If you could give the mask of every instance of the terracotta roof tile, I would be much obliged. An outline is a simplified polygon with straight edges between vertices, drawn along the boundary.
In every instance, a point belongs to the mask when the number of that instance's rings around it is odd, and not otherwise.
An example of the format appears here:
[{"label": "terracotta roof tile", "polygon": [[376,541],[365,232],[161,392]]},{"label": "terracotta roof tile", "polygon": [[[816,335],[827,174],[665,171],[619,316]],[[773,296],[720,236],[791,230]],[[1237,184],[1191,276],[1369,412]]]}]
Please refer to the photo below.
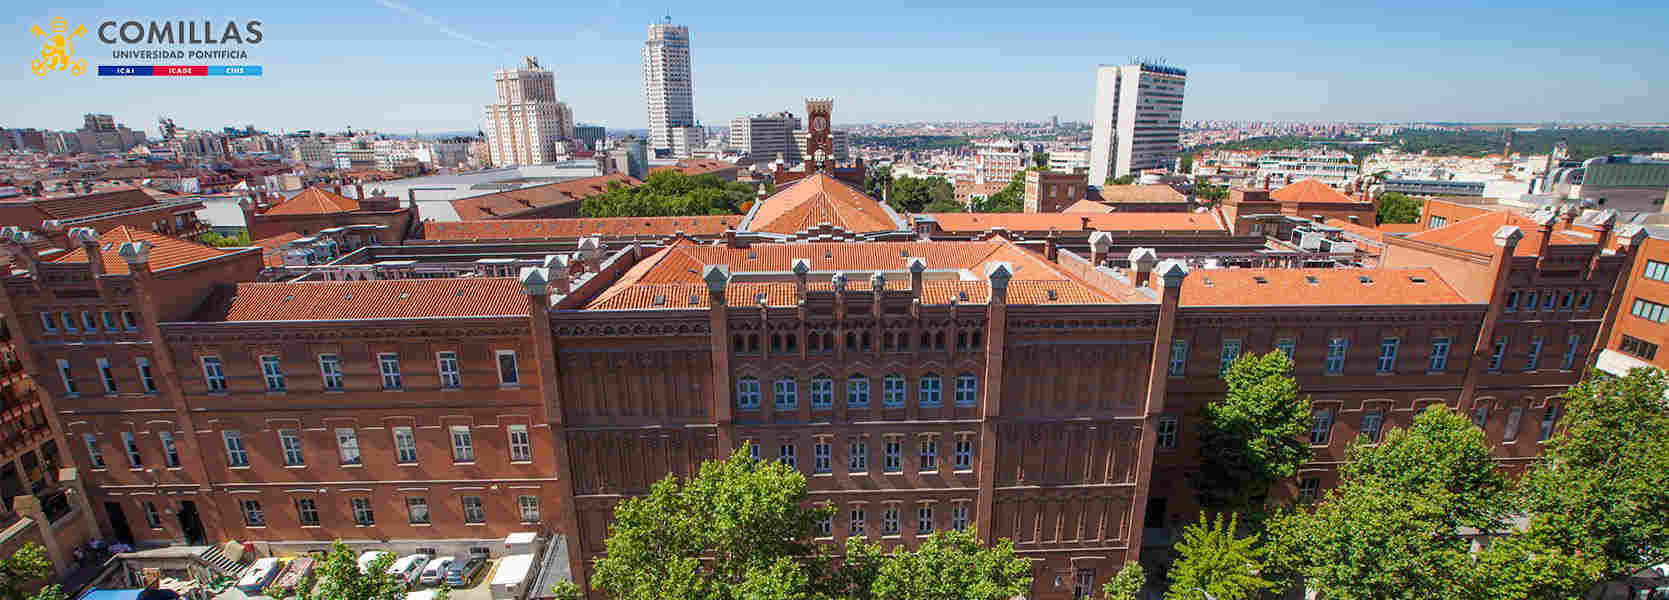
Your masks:
[{"label": "terracotta roof tile", "polygon": [[1111,185],[1100,187],[1099,192],[1102,201],[1109,203],[1182,203],[1187,201],[1187,197],[1170,186],[1163,184],[1132,184],[1130,185]]},{"label": "terracotta roof tile", "polygon": [[1466,300],[1431,268],[1400,269],[1385,268],[1373,269],[1249,269],[1231,268],[1192,271],[1185,279],[1179,302],[1186,306],[1242,306],[1411,305],[1466,304]]},{"label": "terracotta roof tile", "polygon": [[1338,202],[1351,203],[1358,201],[1315,179],[1305,179],[1269,192],[1272,199],[1285,203],[1334,203]]},{"label": "terracotta roof tile", "polygon": [[[150,266],[153,273],[200,261],[251,251],[246,249],[230,250],[212,247],[123,225],[111,229],[100,236],[100,253],[106,274],[127,274],[131,273],[125,260],[118,253],[120,246],[126,242],[148,241],[153,245],[150,254]],[[85,248],[77,247],[61,256],[53,259],[52,263],[87,263]]]},{"label": "terracotta roof tile", "polygon": [[[1437,228],[1407,236],[1408,239],[1457,248],[1483,254],[1494,254],[1496,248],[1493,237],[1496,230],[1503,226],[1512,225],[1519,227],[1524,236],[1514,249],[1514,256],[1535,256],[1539,251],[1542,238],[1539,225],[1527,217],[1504,211],[1493,211]],[[1596,243],[1595,233],[1587,232],[1590,237],[1569,234],[1557,228],[1561,225],[1556,224],[1550,245],[1590,245]]]},{"label": "terracotta roof tile", "polygon": [[509,218],[524,213],[557,205],[582,202],[586,198],[606,192],[611,183],[619,183],[628,187],[641,185],[642,182],[624,173],[610,174],[475,196],[455,200],[451,202],[461,221]]},{"label": "terracotta roof tile", "polygon": [[905,225],[897,221],[877,200],[822,171],[817,172],[797,181],[762,201],[749,220],[745,229],[751,231],[790,234],[828,223],[854,233],[892,231],[906,229]]},{"label": "terracotta roof tile", "polygon": [[1225,231],[1222,225],[1211,213],[1169,212],[1153,213],[1131,212],[1118,212],[1113,214],[1061,213],[931,213],[924,215],[934,218],[942,230],[953,232],[978,232],[1000,227],[1013,231],[1084,231],[1083,218],[1089,217],[1089,228],[1100,231]]},{"label": "terracotta roof tile", "polygon": [[251,246],[262,248],[263,256],[263,261],[266,266],[283,266],[282,245],[303,237],[300,233],[292,232],[286,232],[277,235],[252,241]]},{"label": "terracotta roof tile", "polygon": [[359,209],[359,203],[355,200],[342,196],[318,187],[309,187],[287,200],[271,207],[261,214],[271,216],[329,214],[355,211]]},{"label": "terracotta roof tile", "polygon": [[1112,207],[1104,203],[1088,199],[1084,199],[1076,202],[1061,211],[1062,213],[1073,214],[1107,214],[1115,211]]},{"label": "terracotta roof tile", "polygon": [[689,235],[706,236],[717,236],[727,228],[737,227],[743,218],[738,215],[710,216],[590,218],[560,219],[513,219],[452,222],[448,223],[428,222],[424,223],[424,238],[430,240],[484,240],[574,238],[596,235],[607,237],[629,237],[634,235],[648,237],[669,236],[681,231]]},{"label": "terracotta roof tile", "polygon": [[281,321],[509,316],[528,315],[528,304],[518,281],[513,278],[457,278],[453,279],[420,279],[331,282],[240,283],[223,316],[224,321]]}]

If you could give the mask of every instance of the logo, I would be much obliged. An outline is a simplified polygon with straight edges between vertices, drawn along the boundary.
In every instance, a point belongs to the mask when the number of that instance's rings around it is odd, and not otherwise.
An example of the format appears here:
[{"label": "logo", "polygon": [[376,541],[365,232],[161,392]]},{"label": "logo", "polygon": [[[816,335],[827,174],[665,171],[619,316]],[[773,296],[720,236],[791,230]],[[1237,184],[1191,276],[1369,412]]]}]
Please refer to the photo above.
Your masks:
[{"label": "logo", "polygon": [[72,75],[77,76],[82,75],[86,69],[86,60],[73,59],[74,51],[72,39],[87,34],[84,26],[79,25],[71,32],[66,19],[60,17],[51,19],[49,26],[50,32],[43,30],[38,26],[31,26],[30,30],[36,37],[45,38],[40,54],[40,59],[31,61],[31,71],[38,76],[45,76],[48,71],[60,71],[69,70]]}]

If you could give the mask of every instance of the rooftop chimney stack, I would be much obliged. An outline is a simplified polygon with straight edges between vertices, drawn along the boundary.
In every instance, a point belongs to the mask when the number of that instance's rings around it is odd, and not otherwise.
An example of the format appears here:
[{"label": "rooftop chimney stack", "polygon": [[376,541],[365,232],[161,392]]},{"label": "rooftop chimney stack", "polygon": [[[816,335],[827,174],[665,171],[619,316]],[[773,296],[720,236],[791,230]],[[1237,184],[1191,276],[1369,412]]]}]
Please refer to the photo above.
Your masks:
[{"label": "rooftop chimney stack", "polygon": [[1112,246],[1112,236],[1109,232],[1098,231],[1091,234],[1089,240],[1091,251],[1091,259],[1092,265],[1096,267],[1103,266],[1109,258],[1110,250]]},{"label": "rooftop chimney stack", "polygon": [[792,260],[791,269],[795,276],[796,286],[796,296],[797,300],[803,300],[806,298],[808,285],[808,277],[811,269],[809,260],[801,258]]},{"label": "rooftop chimney stack", "polygon": [[924,273],[927,267],[925,259],[920,257],[912,257],[907,262],[907,267],[910,273],[911,289],[912,297],[919,301],[922,297],[924,289]]},{"label": "rooftop chimney stack", "polygon": [[1145,287],[1151,284],[1152,271],[1158,263],[1157,252],[1152,248],[1135,248],[1130,251],[1128,259],[1130,268],[1133,274],[1133,284],[1137,287]]}]

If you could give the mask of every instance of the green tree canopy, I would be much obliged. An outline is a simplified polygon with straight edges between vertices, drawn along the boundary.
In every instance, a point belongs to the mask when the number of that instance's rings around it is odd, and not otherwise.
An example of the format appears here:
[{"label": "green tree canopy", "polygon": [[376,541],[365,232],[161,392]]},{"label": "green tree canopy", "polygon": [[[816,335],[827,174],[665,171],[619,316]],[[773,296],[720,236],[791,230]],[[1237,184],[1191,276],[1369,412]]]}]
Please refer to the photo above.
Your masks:
[{"label": "green tree canopy", "polygon": [[1116,177],[1110,177],[1106,180],[1105,185],[1129,185],[1133,184],[1137,181],[1138,176],[1134,174],[1127,174],[1127,175]]},{"label": "green tree canopy", "polygon": [[1170,585],[1166,600],[1200,600],[1193,590],[1203,589],[1217,600],[1254,600],[1263,592],[1274,584],[1260,576],[1262,549],[1257,546],[1258,536],[1237,537],[1238,515],[1225,520],[1220,512],[1213,521],[1201,513],[1199,522],[1186,526],[1182,540],[1174,547],[1178,555],[1169,572]]},{"label": "green tree canopy", "polygon": [[1047,152],[1038,151],[1031,154],[1032,166],[1047,168],[1050,160],[1050,154]]},{"label": "green tree canopy", "polygon": [[[316,563],[313,571],[300,582],[295,590],[298,600],[404,600],[409,586],[401,577],[388,571],[395,558],[392,553],[386,553],[373,560],[363,572],[359,567],[356,556],[343,542],[337,541],[332,544],[323,560]],[[268,592],[269,597],[278,598],[277,591]]]},{"label": "green tree canopy", "polygon": [[[23,600],[27,597],[31,597],[29,591],[45,578],[53,574],[52,564],[43,547],[35,542],[28,542],[10,555],[0,559],[0,600]],[[43,592],[56,591],[56,586],[48,586],[39,591]]]},{"label": "green tree canopy", "polygon": [[[966,209],[955,201],[954,189],[951,183],[942,177],[919,178],[906,176],[897,176],[892,179],[892,190],[886,201],[895,211],[912,213],[931,212],[962,212]],[[929,206],[935,207],[936,210],[928,210]],[[948,211],[944,209],[954,207]]]},{"label": "green tree canopy", "polygon": [[935,531],[913,551],[897,549],[883,561],[876,574],[871,593],[871,598],[893,600],[1003,600],[1026,595],[1030,590],[1032,579],[1030,562],[1014,553],[1012,542],[1004,538],[991,548],[982,548],[972,531]]},{"label": "green tree canopy", "polygon": [[580,211],[581,217],[629,217],[718,215],[739,214],[743,205],[755,199],[755,191],[745,183],[728,182],[710,174],[691,176],[670,169],[650,174],[643,185],[628,187],[612,181],[607,191],[583,200]]},{"label": "green tree canopy", "polygon": [[983,199],[976,199],[970,203],[970,212],[999,213],[1024,212],[1024,198],[1025,178],[1027,171],[1036,169],[1029,169],[1017,172],[1002,190]]},{"label": "green tree canopy", "polygon": [[1392,223],[1405,224],[1418,222],[1423,205],[1423,201],[1397,192],[1388,192],[1379,196],[1377,207],[1377,219],[1379,224]]},{"label": "green tree canopy", "polygon": [[1283,352],[1273,351],[1263,355],[1243,355],[1233,361],[1223,376],[1227,391],[1222,399],[1207,404],[1201,435],[1201,465],[1192,482],[1202,506],[1213,511],[1260,511],[1271,486],[1294,475],[1298,467],[1310,459],[1311,452],[1303,435],[1308,432],[1313,418],[1310,400],[1299,397],[1297,384],[1293,377],[1293,363]]},{"label": "green tree canopy", "polygon": [[1146,582],[1145,572],[1140,564],[1136,562],[1128,562],[1103,586],[1103,600],[1138,600]]}]

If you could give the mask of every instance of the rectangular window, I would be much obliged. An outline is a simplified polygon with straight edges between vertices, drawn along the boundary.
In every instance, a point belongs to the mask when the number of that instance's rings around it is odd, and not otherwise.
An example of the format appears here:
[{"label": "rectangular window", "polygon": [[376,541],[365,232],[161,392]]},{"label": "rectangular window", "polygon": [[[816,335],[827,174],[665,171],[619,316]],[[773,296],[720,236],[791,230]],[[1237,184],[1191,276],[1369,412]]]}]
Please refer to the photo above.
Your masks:
[{"label": "rectangular window", "polygon": [[293,430],[279,430],[278,434],[280,439],[282,452],[285,466],[300,466],[305,464],[304,454],[301,440],[297,432]]},{"label": "rectangular window", "polygon": [[211,392],[221,392],[226,390],[226,381],[221,360],[218,356],[204,356],[200,358],[207,388]]},{"label": "rectangular window", "polygon": [[918,382],[918,402],[920,407],[937,407],[941,405],[942,400],[940,379],[937,375],[929,374],[920,378]]},{"label": "rectangular window", "polygon": [[123,329],[127,331],[134,331],[137,329],[136,314],[130,311],[123,311],[122,314]]},{"label": "rectangular window", "polygon": [[508,425],[508,432],[510,451],[510,457],[513,462],[528,462],[532,460],[530,436],[527,425]]},{"label": "rectangular window", "polygon": [[1241,341],[1237,339],[1231,339],[1223,341],[1220,357],[1219,374],[1225,373],[1239,355],[1241,348]]},{"label": "rectangular window", "polygon": [[1316,502],[1319,496],[1320,482],[1318,478],[1304,478],[1300,480],[1298,497],[1301,503],[1312,504]]},{"label": "rectangular window", "polygon": [[223,435],[223,440],[227,454],[229,467],[241,467],[249,465],[248,453],[243,443],[240,432],[236,430],[224,430]]},{"label": "rectangular window", "polygon": [[968,506],[964,503],[957,503],[952,508],[952,528],[957,531],[964,531],[968,529],[970,523]]},{"label": "rectangular window", "polygon": [[1512,312],[1516,311],[1520,298],[1521,292],[1518,290],[1511,290],[1507,295],[1504,304],[1504,312]]},{"label": "rectangular window", "polygon": [[144,393],[156,393],[158,390],[150,362],[148,358],[140,357],[136,359],[136,365]]},{"label": "rectangular window", "polygon": [[1187,340],[1177,339],[1172,341],[1170,355],[1168,372],[1169,376],[1184,376],[1188,354],[1188,344]]},{"label": "rectangular window", "polygon": [[81,311],[82,326],[83,330],[88,333],[93,333],[98,331],[98,324],[92,313],[87,311]]},{"label": "rectangular window", "polygon": [[408,519],[411,524],[429,524],[431,520],[430,512],[426,497],[418,497],[415,496],[406,498],[406,503],[408,510]]},{"label": "rectangular window", "polygon": [[393,431],[394,443],[396,450],[396,459],[399,464],[417,464],[418,456],[413,427],[394,427]]},{"label": "rectangular window", "polygon": [[335,431],[339,449],[341,464],[348,465],[355,465],[360,464],[362,459],[356,430],[352,428],[337,428]]},{"label": "rectangular window", "polygon": [[265,526],[264,513],[258,500],[241,500],[240,503],[244,517],[247,526],[254,527],[260,527]]},{"label": "rectangular window", "polygon": [[1531,339],[1530,345],[1526,361],[1525,371],[1534,371],[1538,369],[1540,356],[1544,343],[1544,339],[1538,336]]},{"label": "rectangular window", "polygon": [[520,513],[520,521],[523,523],[536,523],[540,521],[540,515],[539,500],[536,496],[528,495],[520,495],[518,498],[518,505]]},{"label": "rectangular window", "polygon": [[456,353],[448,351],[437,353],[438,372],[442,389],[457,389],[461,383],[459,364]]},{"label": "rectangular window", "polygon": [[905,406],[907,391],[905,381],[902,376],[894,375],[889,375],[884,378],[884,391],[883,406],[889,408],[896,408]]},{"label": "rectangular window", "polygon": [[884,471],[890,473],[901,472],[901,442],[894,440],[889,440],[885,442],[884,467]]},{"label": "rectangular window", "polygon": [[378,360],[383,390],[400,390],[403,386],[403,380],[401,374],[398,354],[393,353],[378,353]]},{"label": "rectangular window", "polygon": [[832,446],[826,441],[819,440],[814,445],[814,473],[828,473],[832,472]]},{"label": "rectangular window", "polygon": [[1369,442],[1378,443],[1383,426],[1384,416],[1383,412],[1375,410],[1364,412],[1362,419],[1361,430],[1361,435],[1366,436]]},{"label": "rectangular window", "polygon": [[899,508],[895,505],[890,505],[883,511],[883,526],[882,535],[897,535],[899,532]]},{"label": "rectangular window", "polygon": [[344,379],[339,356],[334,354],[320,354],[318,358],[323,384],[323,389],[333,391],[343,390]]},{"label": "rectangular window", "polygon": [[866,514],[863,507],[859,506],[851,509],[849,516],[849,535],[855,537],[861,537],[865,535]]},{"label": "rectangular window", "polygon": [[73,333],[77,332],[77,327],[72,313],[68,312],[62,312],[60,315],[60,322],[64,331],[68,333]]},{"label": "rectangular window", "polygon": [[1577,353],[1582,337],[1578,334],[1570,334],[1567,338],[1567,344],[1565,349],[1561,358],[1561,370],[1569,370],[1573,368]]},{"label": "rectangular window", "polygon": [[1179,423],[1177,417],[1173,416],[1162,416],[1158,421],[1156,434],[1157,438],[1157,446],[1162,449],[1173,449],[1177,447],[1177,432]]},{"label": "rectangular window", "polygon": [[960,374],[957,379],[955,394],[955,404],[960,407],[972,407],[977,405],[978,399],[978,381],[974,374]]},{"label": "rectangular window", "polygon": [[47,312],[42,312],[40,316],[43,328],[46,333],[57,333],[58,329],[51,313]]},{"label": "rectangular window", "polygon": [[1664,305],[1642,299],[1636,299],[1631,310],[1632,315],[1658,323],[1663,323],[1669,320],[1669,306]]},{"label": "rectangular window", "polygon": [[821,376],[812,378],[810,389],[810,401],[812,409],[821,410],[826,410],[832,408],[833,390],[833,382],[831,378]]},{"label": "rectangular window", "polygon": [[98,369],[103,387],[106,394],[114,394],[118,393],[117,382],[109,362],[106,358],[99,358],[95,361]]},{"label": "rectangular window", "polygon": [[1428,363],[1428,371],[1436,373],[1445,371],[1451,344],[1450,339],[1446,337],[1437,337],[1432,339],[1432,348]]},{"label": "rectangular window", "polygon": [[1443,227],[1447,225],[1447,219],[1443,216],[1431,216],[1428,221],[1428,229],[1435,229]]},{"label": "rectangular window", "polygon": [[1560,301],[1559,306],[1560,310],[1567,310],[1572,309],[1574,297],[1574,292],[1570,291],[1565,291],[1560,296]]},{"label": "rectangular window", "polygon": [[869,405],[870,397],[870,382],[868,378],[861,375],[854,375],[848,378],[847,389],[847,400],[849,408],[864,408]]},{"label": "rectangular window", "polygon": [[1294,339],[1290,338],[1282,338],[1276,341],[1276,349],[1282,353],[1289,360],[1294,360],[1296,344]]},{"label": "rectangular window", "polygon": [[1648,260],[1643,270],[1643,276],[1648,279],[1664,282],[1669,282],[1669,263],[1666,263],[1653,260]]},{"label": "rectangular window", "polygon": [[931,504],[918,505],[918,526],[916,532],[918,536],[925,536],[931,534],[934,529],[934,510]]},{"label": "rectangular window", "polygon": [[1549,289],[1543,296],[1542,310],[1552,310],[1555,306],[1557,293]]},{"label": "rectangular window", "polygon": [[1544,411],[1540,426],[1538,441],[1545,441],[1551,438],[1555,430],[1556,423],[1559,416],[1559,410],[1557,405],[1550,404]]},{"label": "rectangular window", "polygon": [[109,311],[102,311],[102,317],[104,329],[108,332],[115,332],[119,331],[119,326],[114,312]]},{"label": "rectangular window", "polygon": [[862,440],[854,440],[850,442],[849,453],[849,463],[848,467],[849,473],[863,473],[867,472],[867,444]]},{"label": "rectangular window", "polygon": [[67,396],[74,396],[78,394],[74,381],[73,373],[70,364],[67,359],[57,359],[58,371]]},{"label": "rectangular window", "polygon": [[756,461],[760,461],[760,445],[756,442],[749,441],[747,445],[749,452],[750,459]]},{"label": "rectangular window", "polygon": [[279,361],[279,357],[271,355],[262,355],[259,359],[267,391],[285,391],[285,378]]},{"label": "rectangular window", "polygon": [[1325,364],[1325,369],[1327,374],[1342,374],[1345,364],[1348,342],[1347,338],[1333,338],[1329,340]]},{"label": "rectangular window", "polygon": [[776,410],[783,411],[794,410],[797,406],[797,381],[791,378],[783,378],[775,381],[773,386],[774,398],[774,406]]},{"label": "rectangular window", "polygon": [[918,460],[919,472],[938,472],[938,467],[937,461],[938,455],[938,444],[936,438],[929,437],[921,440]]},{"label": "rectangular window", "polygon": [[1474,426],[1481,429],[1486,428],[1489,414],[1489,406],[1486,404],[1475,407],[1472,416],[1472,422]]},{"label": "rectangular window", "polygon": [[1648,360],[1655,359],[1655,355],[1658,349],[1658,345],[1653,343],[1638,339],[1624,334],[1619,345],[1619,351]]},{"label": "rectangular window", "polygon": [[1489,371],[1494,372],[1498,372],[1501,368],[1501,364],[1504,358],[1508,344],[1508,337],[1502,336],[1497,338],[1490,358],[1489,367]]},{"label": "rectangular window", "polygon": [[301,526],[315,527],[320,525],[320,519],[316,504],[314,500],[310,498],[297,498],[295,502],[299,522]]},{"label": "rectangular window", "polygon": [[832,535],[832,530],[833,526],[832,519],[832,515],[827,515],[817,518],[817,537],[828,537]]},{"label": "rectangular window", "polygon": [[797,446],[791,442],[784,442],[779,444],[779,449],[778,462],[791,468],[797,468],[797,455],[796,457]]},{"label": "rectangular window", "polygon": [[171,468],[175,468],[180,466],[180,459],[173,435],[172,431],[159,431],[157,434],[161,442],[162,448],[164,452],[165,466]]},{"label": "rectangular window", "polygon": [[1314,412],[1310,440],[1311,445],[1328,445],[1330,438],[1330,432],[1333,420],[1333,416],[1331,410],[1323,409]]},{"label": "rectangular window", "polygon": [[143,468],[143,461],[134,434],[130,432],[122,432],[121,437],[126,456],[131,468]]},{"label": "rectangular window", "polygon": [[1503,441],[1508,442],[1515,441],[1519,431],[1524,410],[1523,406],[1514,406],[1510,411],[1507,420],[1506,427],[1503,434]]},{"label": "rectangular window", "polygon": [[1591,307],[1593,298],[1593,291],[1584,289],[1580,292],[1577,305],[1578,310],[1586,311]]},{"label": "rectangular window", "polygon": [[459,463],[474,462],[475,456],[471,432],[469,426],[451,426],[450,431],[452,442],[454,461]]},{"label": "rectangular window", "polygon": [[462,496],[461,499],[466,523],[473,524],[480,524],[485,523],[486,517],[482,500],[480,496]]},{"label": "rectangular window", "polygon": [[1397,354],[1400,346],[1400,339],[1392,337],[1383,339],[1377,365],[1377,372],[1381,374],[1393,373],[1395,370]]},{"label": "rectangular window", "polygon": [[88,451],[90,461],[94,468],[99,469],[105,468],[106,464],[103,457],[102,452],[98,444],[96,434],[92,433],[83,433],[83,437]]},{"label": "rectangular window", "polygon": [[159,529],[162,527],[160,514],[155,504],[149,501],[144,501],[142,505],[147,526],[152,529]]},{"label": "rectangular window", "polygon": [[1532,290],[1525,292],[1523,308],[1526,311],[1533,311],[1537,309],[1539,299],[1538,292]]},{"label": "rectangular window", "polygon": [[964,471],[971,470],[971,462],[973,451],[973,440],[966,438],[961,438],[956,441],[954,450],[953,463],[953,468],[959,471]]},{"label": "rectangular window", "polygon": [[353,497],[350,501],[352,511],[355,523],[361,526],[370,526],[375,524],[374,512],[369,498],[359,497]]},{"label": "rectangular window", "polygon": [[738,380],[736,402],[739,410],[758,410],[760,405],[761,397],[760,383],[757,379],[750,377],[745,377]]},{"label": "rectangular window", "polygon": [[499,375],[501,385],[515,385],[519,384],[519,373],[516,352],[512,350],[498,350],[496,353]]}]

